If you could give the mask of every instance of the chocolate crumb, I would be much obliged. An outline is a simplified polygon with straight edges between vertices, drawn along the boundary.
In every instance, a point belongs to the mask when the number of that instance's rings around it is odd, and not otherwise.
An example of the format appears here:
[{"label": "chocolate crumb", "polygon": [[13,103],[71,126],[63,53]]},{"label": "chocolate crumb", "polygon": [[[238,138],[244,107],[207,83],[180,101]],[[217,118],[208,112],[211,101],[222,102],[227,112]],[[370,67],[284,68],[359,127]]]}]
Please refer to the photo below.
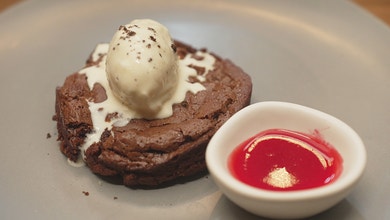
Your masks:
[{"label": "chocolate crumb", "polygon": [[115,196],[114,195],[113,199],[116,200],[119,198]]},{"label": "chocolate crumb", "polygon": [[156,38],[154,36],[150,36],[150,39],[155,42],[156,42]]},{"label": "chocolate crumb", "polygon": [[171,44],[171,47],[174,52],[175,54],[177,49],[175,44]]},{"label": "chocolate crumb", "polygon": [[152,62],[152,58],[149,58],[148,62]]},{"label": "chocolate crumb", "polygon": [[151,48],[151,44],[147,44],[146,46],[149,50]]},{"label": "chocolate crumb", "polygon": [[85,191],[82,191],[82,192],[85,196],[89,196],[89,192]]},{"label": "chocolate crumb", "polygon": [[47,133],[46,137],[47,139],[51,138],[51,134],[49,133]]},{"label": "chocolate crumb", "polygon": [[99,83],[95,83],[91,91],[92,98],[91,101],[95,103],[100,103],[106,100],[107,98],[106,91],[104,87]]},{"label": "chocolate crumb", "polygon": [[189,106],[188,102],[186,101],[182,101],[181,103],[181,107],[182,106],[186,108]]},{"label": "chocolate crumb", "polygon": [[118,112],[113,112],[115,113],[109,113],[106,115],[105,122],[111,122],[112,120],[113,119],[118,118]]}]

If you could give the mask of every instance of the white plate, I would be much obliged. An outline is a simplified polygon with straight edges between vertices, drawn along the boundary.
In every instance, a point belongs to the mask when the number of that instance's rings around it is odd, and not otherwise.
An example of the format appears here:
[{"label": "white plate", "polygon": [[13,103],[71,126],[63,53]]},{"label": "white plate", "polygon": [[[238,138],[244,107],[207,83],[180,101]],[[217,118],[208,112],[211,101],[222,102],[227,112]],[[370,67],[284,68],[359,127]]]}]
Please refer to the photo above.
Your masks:
[{"label": "white plate", "polygon": [[[51,118],[54,113],[55,86],[61,85],[66,76],[82,67],[86,58],[97,43],[108,42],[118,26],[136,18],[153,18],[165,24],[171,31],[173,37],[199,47],[204,47],[234,61],[253,77],[254,86],[252,102],[267,100],[287,101],[309,106],[334,115],[351,125],[362,137],[368,149],[368,165],[365,175],[356,190],[346,199],[332,209],[315,217],[315,219],[390,219],[388,204],[389,191],[390,144],[390,29],[382,23],[350,2],[340,1],[205,1],[124,1],[46,1],[28,0],[0,13],[0,92],[1,118],[0,133],[2,142],[0,150],[0,219],[7,219],[224,219],[254,219],[255,217],[238,208],[223,196],[207,175],[195,181],[156,190],[135,190],[105,182],[89,172],[87,168],[75,168],[68,165],[63,155],[59,152],[55,126]],[[89,192],[89,196],[84,196],[83,191]],[[53,137],[47,138],[49,132]]]}]

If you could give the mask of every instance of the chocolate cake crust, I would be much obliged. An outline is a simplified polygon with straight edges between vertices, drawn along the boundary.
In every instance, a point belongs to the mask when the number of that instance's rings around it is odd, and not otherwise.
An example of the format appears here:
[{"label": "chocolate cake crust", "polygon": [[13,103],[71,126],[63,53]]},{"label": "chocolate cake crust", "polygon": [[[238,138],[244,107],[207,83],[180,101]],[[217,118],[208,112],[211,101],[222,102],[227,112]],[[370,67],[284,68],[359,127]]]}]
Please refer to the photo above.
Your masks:
[{"label": "chocolate cake crust", "polygon": [[[156,186],[185,177],[191,176],[206,171],[205,156],[205,150],[210,139],[221,125],[236,112],[250,103],[252,87],[251,79],[245,72],[230,61],[213,54],[216,60],[214,65],[214,69],[207,73],[205,82],[200,82],[206,89],[194,94],[188,91],[184,101],[173,105],[173,115],[167,118],[151,120],[141,119],[133,119],[126,125],[122,127],[114,127],[110,130],[105,130],[101,136],[100,141],[91,145],[85,152],[85,162],[93,173],[103,176],[118,176],[122,178],[124,185],[132,187],[143,186]],[[56,114],[57,126],[62,153],[74,161],[79,157],[80,147],[84,142],[87,134],[94,130],[87,100],[97,102],[105,100],[107,91],[96,83],[91,92],[88,86],[86,74],[74,73],[66,78],[64,84],[56,89]],[[197,49],[175,40],[176,52],[181,59],[188,54],[192,54],[195,58]],[[200,76],[204,74],[204,67],[192,66]],[[90,56],[85,66],[97,65]],[[195,82],[197,78],[190,78]]]}]

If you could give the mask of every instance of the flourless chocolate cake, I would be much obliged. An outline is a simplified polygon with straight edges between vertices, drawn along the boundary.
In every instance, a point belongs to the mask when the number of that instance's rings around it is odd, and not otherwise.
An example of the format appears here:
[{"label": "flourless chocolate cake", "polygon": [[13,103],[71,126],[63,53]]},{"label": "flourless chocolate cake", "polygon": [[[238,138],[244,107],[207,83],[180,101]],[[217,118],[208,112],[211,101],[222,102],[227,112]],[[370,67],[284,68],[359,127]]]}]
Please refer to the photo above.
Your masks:
[{"label": "flourless chocolate cake", "polygon": [[[195,70],[196,74],[205,78],[201,80],[195,76],[190,76],[188,80],[192,83],[199,83],[205,88],[196,92],[186,91],[184,100],[172,105],[172,116],[154,119],[148,119],[136,117],[114,122],[119,118],[123,117],[121,112],[105,112],[103,107],[92,107],[105,102],[110,95],[109,87],[99,80],[89,82],[94,76],[95,72],[87,72],[88,69],[98,68],[104,64],[106,53],[97,47],[88,59],[84,69],[67,77],[63,85],[56,89],[56,114],[54,118],[57,122],[58,138],[61,143],[60,148],[63,154],[71,160],[75,162],[81,158],[94,174],[107,177],[119,177],[125,186],[134,187],[148,186],[155,187],[186,177],[190,177],[206,171],[205,156],[205,150],[210,139],[221,125],[236,112],[250,103],[252,86],[250,77],[230,61],[208,52],[204,49],[199,50],[176,40],[172,48],[181,61],[189,57],[194,60],[200,61],[205,58],[198,52],[210,54],[215,60],[210,71],[195,62],[185,67]],[[104,123],[112,123],[99,132],[94,114],[104,114]],[[91,134],[98,134],[98,138],[91,141]]]}]

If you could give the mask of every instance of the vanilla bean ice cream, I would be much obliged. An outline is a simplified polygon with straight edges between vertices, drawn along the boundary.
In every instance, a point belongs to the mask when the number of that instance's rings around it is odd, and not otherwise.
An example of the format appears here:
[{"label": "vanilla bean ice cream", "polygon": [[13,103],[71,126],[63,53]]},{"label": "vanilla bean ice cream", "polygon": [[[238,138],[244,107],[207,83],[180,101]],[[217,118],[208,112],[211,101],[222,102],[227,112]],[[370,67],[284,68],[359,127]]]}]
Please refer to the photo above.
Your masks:
[{"label": "vanilla bean ice cream", "polygon": [[156,118],[166,102],[171,99],[178,87],[179,75],[178,71],[179,67],[175,46],[166,27],[155,21],[146,19],[134,20],[129,24],[120,26],[119,29],[112,38],[107,55],[106,66],[106,72],[109,85],[114,95],[125,105],[131,109],[142,114],[143,117],[149,119]]}]

